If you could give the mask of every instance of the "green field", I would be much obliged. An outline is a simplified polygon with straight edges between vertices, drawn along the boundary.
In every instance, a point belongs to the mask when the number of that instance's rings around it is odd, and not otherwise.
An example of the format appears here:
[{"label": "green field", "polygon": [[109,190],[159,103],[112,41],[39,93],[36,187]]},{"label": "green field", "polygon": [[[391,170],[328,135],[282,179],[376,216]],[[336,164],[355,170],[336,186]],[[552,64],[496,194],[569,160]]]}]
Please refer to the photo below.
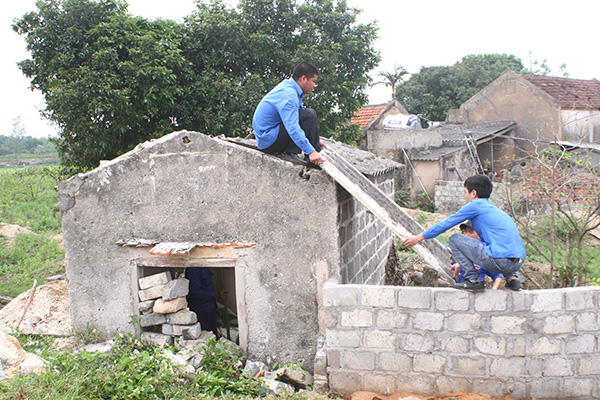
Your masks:
[{"label": "green field", "polygon": [[32,286],[35,278],[41,285],[46,277],[64,272],[64,252],[60,244],[61,225],[59,212],[56,210],[57,198],[55,187],[62,177],[60,167],[31,167],[19,169],[0,169],[0,223],[15,225],[28,228],[24,232],[12,237],[0,236],[0,296],[14,297]]}]

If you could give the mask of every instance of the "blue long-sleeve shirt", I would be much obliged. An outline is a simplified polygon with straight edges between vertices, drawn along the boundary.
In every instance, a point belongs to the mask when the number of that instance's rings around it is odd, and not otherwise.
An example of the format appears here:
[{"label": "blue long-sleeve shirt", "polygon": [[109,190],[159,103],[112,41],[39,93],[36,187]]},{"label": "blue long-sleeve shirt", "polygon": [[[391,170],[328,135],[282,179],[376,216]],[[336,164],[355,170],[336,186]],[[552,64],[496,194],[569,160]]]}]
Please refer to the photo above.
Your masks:
[{"label": "blue long-sleeve shirt", "polygon": [[274,143],[278,136],[281,122],[284,125],[290,137],[299,148],[307,155],[315,151],[314,147],[309,142],[299,124],[299,110],[302,108],[303,92],[299,85],[291,78],[281,82],[264,97],[256,108],[253,118],[253,127],[258,148],[261,149],[266,149]]},{"label": "blue long-sleeve shirt", "polygon": [[510,217],[487,199],[485,198],[479,198],[470,201],[466,204],[454,214],[430,227],[422,233],[423,237],[427,239],[433,238],[462,222],[469,220],[483,243],[486,252],[490,257],[497,258],[518,258],[525,259],[526,253],[525,247],[514,222]]}]

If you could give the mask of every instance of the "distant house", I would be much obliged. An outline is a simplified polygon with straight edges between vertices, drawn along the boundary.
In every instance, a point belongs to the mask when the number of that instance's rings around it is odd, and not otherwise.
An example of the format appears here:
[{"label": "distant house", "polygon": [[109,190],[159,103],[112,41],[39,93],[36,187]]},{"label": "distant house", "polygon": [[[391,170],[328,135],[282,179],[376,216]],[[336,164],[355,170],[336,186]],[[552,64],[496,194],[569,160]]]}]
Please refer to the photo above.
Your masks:
[{"label": "distant house", "polygon": [[517,74],[512,71],[509,70],[455,110],[450,110],[448,121],[454,123],[461,123],[506,120],[514,120],[517,125],[511,136],[514,143],[508,140],[509,148],[530,151],[540,145],[546,145],[554,141],[567,140],[578,142],[600,143],[600,82],[596,80],[581,80],[566,78]]},{"label": "distant house", "polygon": [[394,100],[386,104],[372,105],[363,107],[356,111],[354,116],[351,120],[351,124],[359,125],[363,131],[363,135],[358,139],[358,147],[362,149],[367,149],[369,140],[368,135],[370,131],[383,129],[383,122],[386,116],[401,114],[409,115],[408,111],[396,100]]}]

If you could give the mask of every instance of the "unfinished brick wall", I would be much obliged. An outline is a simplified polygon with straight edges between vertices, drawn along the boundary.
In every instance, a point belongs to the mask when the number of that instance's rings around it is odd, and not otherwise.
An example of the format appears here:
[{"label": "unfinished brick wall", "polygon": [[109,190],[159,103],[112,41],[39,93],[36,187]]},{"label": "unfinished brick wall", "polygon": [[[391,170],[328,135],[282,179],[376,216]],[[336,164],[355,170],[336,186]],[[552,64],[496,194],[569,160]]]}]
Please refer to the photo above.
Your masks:
[{"label": "unfinished brick wall", "polygon": [[[363,284],[383,284],[385,280],[385,266],[390,247],[394,238],[392,232],[364,206],[345,190],[338,186],[340,236],[342,257],[341,276],[342,283]],[[369,176],[370,180],[380,189],[392,198],[394,190],[393,174],[389,173],[376,176]]]},{"label": "unfinished brick wall", "polygon": [[323,290],[326,326],[327,369],[331,391],[345,395],[360,390],[388,393],[406,391],[424,395],[443,394],[460,391],[485,392],[497,396],[508,394],[514,398],[559,399],[600,399],[600,339],[598,335],[600,287],[592,287],[514,292],[502,290],[477,294],[444,288],[343,285],[328,281]]},{"label": "unfinished brick wall", "polygon": [[599,190],[597,177],[578,172],[575,180],[573,177],[573,171],[567,168],[556,169],[553,176],[549,169],[544,167],[539,163],[535,163],[524,167],[522,173],[523,178],[522,182],[524,195],[526,200],[547,202],[551,196],[550,191],[553,186],[555,189],[555,198],[560,202],[571,202],[577,204],[586,204],[597,199]]}]

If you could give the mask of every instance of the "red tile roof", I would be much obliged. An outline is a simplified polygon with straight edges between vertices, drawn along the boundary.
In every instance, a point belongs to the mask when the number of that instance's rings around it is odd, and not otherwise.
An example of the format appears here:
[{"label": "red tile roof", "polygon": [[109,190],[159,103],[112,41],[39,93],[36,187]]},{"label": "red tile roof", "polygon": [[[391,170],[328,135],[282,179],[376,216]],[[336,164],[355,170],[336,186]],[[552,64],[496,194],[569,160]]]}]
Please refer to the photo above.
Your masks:
[{"label": "red tile roof", "polygon": [[523,75],[524,78],[547,93],[555,99],[563,109],[600,109],[600,81],[596,80],[580,80],[567,78],[532,75]]},{"label": "red tile roof", "polygon": [[381,113],[385,108],[389,104],[387,104],[373,105],[366,106],[361,108],[355,112],[355,116],[351,118],[351,123],[356,124],[363,128]]}]

